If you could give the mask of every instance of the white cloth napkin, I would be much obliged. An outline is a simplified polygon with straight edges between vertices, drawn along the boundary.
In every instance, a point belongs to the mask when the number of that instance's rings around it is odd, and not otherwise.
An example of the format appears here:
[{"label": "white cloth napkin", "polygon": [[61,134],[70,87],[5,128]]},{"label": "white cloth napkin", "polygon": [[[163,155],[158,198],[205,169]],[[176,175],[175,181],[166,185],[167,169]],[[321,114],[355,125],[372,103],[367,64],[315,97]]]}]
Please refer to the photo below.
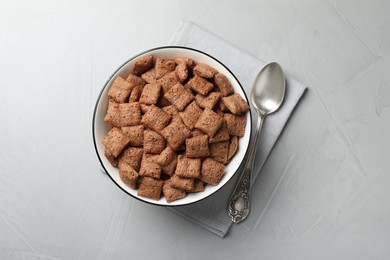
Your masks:
[{"label": "white cloth napkin", "polygon": [[[173,37],[170,42],[171,45],[191,47],[205,52],[215,57],[227,66],[236,76],[248,95],[255,78],[260,70],[266,63],[252,56],[201,27],[189,21],[181,21]],[[169,209],[176,213],[214,233],[221,237],[225,236],[232,224],[230,219],[227,214],[227,206],[230,195],[240,175],[236,174],[225,186],[216,193],[206,199],[194,204]],[[266,118],[259,139],[259,144],[257,151],[252,180],[254,181],[258,175],[266,159],[284,127],[290,115],[299,101],[306,89],[306,86],[287,76],[286,79],[286,90],[285,99],[280,109]],[[253,123],[253,128],[255,128],[257,119],[256,114],[252,107]]]}]

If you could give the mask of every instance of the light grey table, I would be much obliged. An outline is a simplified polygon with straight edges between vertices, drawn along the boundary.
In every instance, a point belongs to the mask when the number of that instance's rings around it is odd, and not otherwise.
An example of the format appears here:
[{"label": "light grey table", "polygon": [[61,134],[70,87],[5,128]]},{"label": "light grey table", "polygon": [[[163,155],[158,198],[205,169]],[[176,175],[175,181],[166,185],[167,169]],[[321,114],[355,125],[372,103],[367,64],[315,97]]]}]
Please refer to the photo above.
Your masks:
[{"label": "light grey table", "polygon": [[[389,71],[390,65],[390,1],[317,0],[291,1],[181,1],[177,0],[159,1],[3,1],[0,7],[0,259],[390,259],[390,159],[390,86]],[[131,198],[121,191],[102,173],[92,145],[91,118],[96,98],[107,78],[117,66],[139,51],[168,43],[181,19],[189,19],[215,33],[264,61],[278,61],[287,73],[310,87],[291,118],[266,163],[254,187],[253,210],[248,220],[241,224],[233,226],[226,238],[222,239],[163,208],[144,204]]]}]

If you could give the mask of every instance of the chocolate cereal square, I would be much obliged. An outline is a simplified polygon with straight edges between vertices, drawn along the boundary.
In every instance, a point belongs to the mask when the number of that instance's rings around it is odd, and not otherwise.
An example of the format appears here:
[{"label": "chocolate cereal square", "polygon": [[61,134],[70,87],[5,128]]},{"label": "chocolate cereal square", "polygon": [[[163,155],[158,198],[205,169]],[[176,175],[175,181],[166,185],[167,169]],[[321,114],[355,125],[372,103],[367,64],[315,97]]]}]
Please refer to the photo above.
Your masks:
[{"label": "chocolate cereal square", "polygon": [[171,186],[177,188],[182,189],[187,191],[191,191],[193,189],[194,185],[194,180],[193,178],[189,178],[181,177],[175,174],[171,177]]},{"label": "chocolate cereal square", "polygon": [[236,136],[232,136],[229,143],[228,157],[228,161],[232,160],[231,159],[235,154],[237,152],[239,143],[238,142],[238,137]]},{"label": "chocolate cereal square", "polygon": [[165,91],[164,97],[172,104],[180,111],[182,111],[193,99],[194,101],[194,97],[192,93],[184,89],[183,85],[179,83],[177,83],[170,89],[166,92]]},{"label": "chocolate cereal square", "polygon": [[196,75],[191,79],[189,80],[187,84],[195,91],[205,96],[214,88],[213,84],[205,79],[197,75]]},{"label": "chocolate cereal square", "polygon": [[144,133],[144,151],[145,153],[156,154],[160,154],[165,148],[165,139],[160,135],[154,131],[152,130],[145,130]]},{"label": "chocolate cereal square", "polygon": [[151,105],[147,111],[143,116],[141,121],[144,125],[157,132],[161,131],[165,127],[168,125],[171,119],[171,116],[158,107],[153,105]]},{"label": "chocolate cereal square", "polygon": [[246,123],[247,117],[248,116],[244,115],[239,116],[228,113],[224,113],[224,118],[227,124],[227,128],[230,136],[236,136],[240,137],[244,136]]},{"label": "chocolate cereal square", "polygon": [[114,127],[108,132],[103,141],[104,146],[105,144],[106,153],[107,155],[111,155],[115,157],[116,158],[123,150],[128,144],[129,140],[127,136],[123,134],[120,128]]},{"label": "chocolate cereal square", "polygon": [[106,122],[112,126],[116,127],[120,127],[138,125],[141,123],[141,111],[140,106],[137,102],[129,103],[117,103],[111,100],[108,106],[108,110],[104,120]]},{"label": "chocolate cereal square", "polygon": [[163,180],[158,180],[153,178],[147,177],[143,177],[140,183],[138,191],[138,195],[144,197],[151,198],[149,199],[159,200],[161,196],[162,189],[164,182]]},{"label": "chocolate cereal square", "polygon": [[247,102],[242,98],[240,94],[236,93],[227,97],[223,97],[222,100],[225,105],[230,112],[236,115],[245,114],[250,108]]},{"label": "chocolate cereal square", "polygon": [[228,160],[229,142],[230,141],[224,141],[222,142],[218,142],[210,144],[209,148],[210,150],[210,158],[214,159],[214,160],[224,164],[226,164]]},{"label": "chocolate cereal square", "polygon": [[131,92],[129,99],[129,103],[132,102],[138,102],[143,90],[143,87],[141,86],[135,86]]},{"label": "chocolate cereal square", "polygon": [[202,135],[198,136],[186,139],[186,156],[190,158],[198,158],[205,157],[209,156],[210,153],[209,148],[209,141],[208,143],[209,138],[208,135]]},{"label": "chocolate cereal square", "polygon": [[111,153],[110,155],[110,151],[109,151],[106,146],[104,149],[104,154],[110,163],[113,167],[117,167],[118,165],[118,158],[115,158]]},{"label": "chocolate cereal square", "polygon": [[169,203],[176,200],[183,198],[186,196],[186,192],[184,190],[172,187],[171,184],[171,180],[169,179],[165,181],[163,186],[162,191],[167,202]]},{"label": "chocolate cereal square", "polygon": [[218,72],[216,69],[204,63],[198,63],[193,69],[194,74],[198,75],[204,78],[213,78]]},{"label": "chocolate cereal square", "polygon": [[197,158],[196,159],[192,158],[189,158],[182,155],[178,155],[178,160],[176,169],[175,174],[176,175],[180,177],[192,178],[196,178],[200,177],[201,161],[201,159]]},{"label": "chocolate cereal square", "polygon": [[160,154],[156,161],[160,166],[165,166],[172,162],[175,158],[176,154],[174,151],[171,147],[167,146]]},{"label": "chocolate cereal square", "polygon": [[144,140],[144,127],[143,125],[140,125],[136,126],[122,127],[121,129],[123,133],[124,134],[128,137],[129,141],[129,145],[135,147],[143,146]]},{"label": "chocolate cereal square", "polygon": [[174,173],[177,165],[178,157],[176,153],[173,156],[172,162],[171,160],[167,165],[161,166],[163,172],[170,176],[172,176]]},{"label": "chocolate cereal square", "polygon": [[176,66],[175,71],[180,81],[183,82],[187,79],[189,73],[188,70],[187,66],[185,62],[181,62],[183,63],[180,63]]},{"label": "chocolate cereal square", "polygon": [[200,108],[206,108],[213,109],[214,107],[218,102],[222,96],[223,95],[219,92],[211,92],[206,96],[204,96],[200,94],[195,95],[195,99]]},{"label": "chocolate cereal square", "polygon": [[201,171],[201,175],[200,180],[211,185],[218,185],[224,174],[224,164],[223,164],[212,159],[208,157],[202,162]]},{"label": "chocolate cereal square", "polygon": [[174,60],[167,59],[159,57],[156,58],[155,66],[156,74],[156,78],[159,79],[166,75],[167,74],[175,70],[176,64]]},{"label": "chocolate cereal square", "polygon": [[118,164],[119,172],[119,176],[122,181],[128,186],[131,188],[135,189],[136,188],[139,175],[135,169],[129,164],[125,162],[122,162]]},{"label": "chocolate cereal square", "polygon": [[171,72],[166,75],[158,80],[158,81],[161,85],[164,93],[168,92],[170,88],[180,81],[174,70],[173,72]]},{"label": "chocolate cereal square", "polygon": [[110,97],[118,103],[122,103],[126,102],[134,86],[133,86],[126,80],[120,76],[117,76],[108,91],[108,96]]},{"label": "chocolate cereal square", "polygon": [[203,110],[197,105],[195,101],[193,101],[181,112],[179,112],[179,115],[184,123],[188,129],[192,130],[194,128],[195,124],[199,118],[202,113]]},{"label": "chocolate cereal square", "polygon": [[178,120],[174,120],[166,127],[161,131],[162,136],[167,140],[169,146],[175,151],[181,147],[185,140],[191,136],[191,134],[190,130],[186,128],[186,127],[182,122]]},{"label": "chocolate cereal square", "polygon": [[150,154],[144,154],[142,159],[141,166],[139,171],[139,175],[141,176],[145,176],[154,178],[159,179],[161,175],[161,167],[155,162],[156,158],[156,157]]},{"label": "chocolate cereal square", "polygon": [[197,128],[204,132],[210,137],[214,136],[219,129],[223,123],[223,118],[215,112],[213,110],[206,108],[202,113],[199,118],[195,125],[195,128]]},{"label": "chocolate cereal square", "polygon": [[201,159],[199,158],[187,158],[187,169],[186,176],[183,177],[195,178],[199,178],[201,173]]},{"label": "chocolate cereal square", "polygon": [[234,93],[234,89],[233,87],[226,76],[224,75],[225,74],[219,73],[214,76],[214,81],[220,90],[222,95],[225,97],[230,95]]},{"label": "chocolate cereal square", "polygon": [[156,76],[156,72],[154,68],[151,69],[142,74],[141,77],[146,83],[150,83],[149,84],[157,81]]},{"label": "chocolate cereal square", "polygon": [[159,83],[155,82],[156,83],[146,84],[143,88],[143,90],[139,100],[140,104],[145,104],[149,105],[156,104],[159,98],[161,89],[161,85]]},{"label": "chocolate cereal square", "polygon": [[139,147],[127,147],[122,153],[119,158],[119,163],[125,163],[130,165],[134,170],[138,172],[140,169],[144,151],[143,152],[143,148]]},{"label": "chocolate cereal square", "polygon": [[183,155],[179,154],[177,158],[177,164],[176,168],[175,173],[177,176],[186,177],[186,175],[188,164],[187,158]]},{"label": "chocolate cereal square", "polygon": [[136,59],[135,62],[133,70],[133,74],[138,75],[140,75],[145,72],[152,68],[154,64],[153,56],[151,55],[147,55]]}]

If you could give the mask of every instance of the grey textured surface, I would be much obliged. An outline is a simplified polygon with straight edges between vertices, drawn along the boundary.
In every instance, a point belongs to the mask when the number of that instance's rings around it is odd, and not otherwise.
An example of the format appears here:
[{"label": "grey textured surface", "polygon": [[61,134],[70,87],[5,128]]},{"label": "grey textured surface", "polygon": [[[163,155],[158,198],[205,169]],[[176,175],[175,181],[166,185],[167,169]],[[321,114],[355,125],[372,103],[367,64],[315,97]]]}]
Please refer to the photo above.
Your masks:
[{"label": "grey textured surface", "polygon": [[[284,259],[390,259],[390,225],[390,182],[389,167],[390,89],[389,70],[390,64],[389,1],[320,0],[284,1],[177,1],[21,1],[0,1],[0,231],[0,259]],[[288,123],[255,184],[253,212],[243,224],[233,226],[224,240],[164,208],[144,204],[130,198],[116,187],[100,170],[91,139],[91,117],[96,97],[107,78],[117,66],[139,51],[167,44],[181,19],[191,20],[262,60],[280,62],[287,74],[309,86],[309,90]]]}]

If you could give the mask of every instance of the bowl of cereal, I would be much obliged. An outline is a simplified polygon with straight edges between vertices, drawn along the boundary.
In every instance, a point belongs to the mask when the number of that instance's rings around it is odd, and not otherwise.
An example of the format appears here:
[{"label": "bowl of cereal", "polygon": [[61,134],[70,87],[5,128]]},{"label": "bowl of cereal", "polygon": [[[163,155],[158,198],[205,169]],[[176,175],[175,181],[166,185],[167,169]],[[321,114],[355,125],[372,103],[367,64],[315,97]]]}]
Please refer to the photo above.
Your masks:
[{"label": "bowl of cereal", "polygon": [[228,182],[237,171],[243,161],[248,149],[251,133],[251,115],[247,97],[238,80],[225,65],[207,53],[187,47],[166,46],[152,49],[141,53],[131,58],[123,64],[109,77],[98,97],[93,115],[92,130],[95,149],[100,163],[113,182],[126,193],[142,201],[156,205],[175,206],[186,205],[197,202],[215,193]]}]

